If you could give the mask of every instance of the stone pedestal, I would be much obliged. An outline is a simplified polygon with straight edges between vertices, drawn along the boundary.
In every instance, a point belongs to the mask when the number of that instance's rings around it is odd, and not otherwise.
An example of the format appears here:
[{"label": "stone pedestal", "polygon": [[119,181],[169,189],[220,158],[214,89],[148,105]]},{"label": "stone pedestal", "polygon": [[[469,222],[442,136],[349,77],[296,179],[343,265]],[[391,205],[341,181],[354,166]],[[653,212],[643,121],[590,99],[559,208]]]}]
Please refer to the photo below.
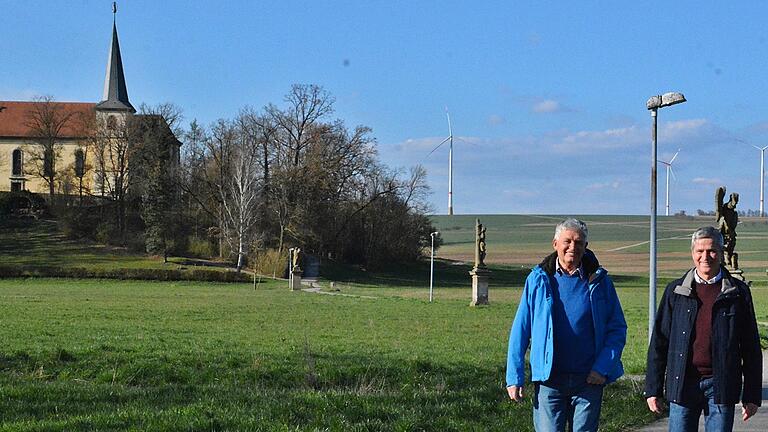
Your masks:
[{"label": "stone pedestal", "polygon": [[[743,274],[743,270],[739,269],[734,270],[729,268],[728,269],[730,274],[734,277],[739,279],[744,282],[747,282]],[[748,283],[751,284],[751,282]]]},{"label": "stone pedestal", "polygon": [[[726,267],[731,275],[743,281],[743,282],[747,282],[743,274],[744,274],[743,270],[739,268],[738,263],[738,253],[732,253],[731,262],[726,262]],[[751,286],[751,280],[749,283]]]},{"label": "stone pedestal", "polygon": [[290,287],[292,291],[299,291],[302,289],[301,280],[303,272],[302,269],[297,266],[292,269],[291,275],[291,282]]},{"label": "stone pedestal", "polygon": [[469,306],[487,305],[489,304],[488,295],[488,282],[491,271],[483,267],[474,267],[469,273],[472,279],[472,300]]}]

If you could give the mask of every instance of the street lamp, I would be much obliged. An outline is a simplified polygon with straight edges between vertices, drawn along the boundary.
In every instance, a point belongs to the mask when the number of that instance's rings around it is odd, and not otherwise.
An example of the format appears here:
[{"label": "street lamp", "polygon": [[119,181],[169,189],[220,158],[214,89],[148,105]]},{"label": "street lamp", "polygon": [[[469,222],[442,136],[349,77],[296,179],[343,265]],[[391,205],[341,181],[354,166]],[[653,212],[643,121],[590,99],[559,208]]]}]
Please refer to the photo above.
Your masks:
[{"label": "street lamp", "polygon": [[652,121],[652,143],[651,166],[651,198],[650,221],[650,244],[649,311],[648,336],[650,341],[655,320],[656,302],[656,250],[657,212],[656,208],[657,204],[657,110],[661,108],[685,102],[687,102],[683,94],[675,92],[671,92],[661,95],[653,96],[649,98],[646,104],[647,109],[651,111]]},{"label": "street lamp", "polygon": [[289,288],[292,289],[293,287],[293,275],[292,268],[294,248],[289,248],[288,251],[289,252],[288,257],[288,274]]},{"label": "street lamp", "polygon": [[430,233],[431,241],[431,250],[430,271],[430,275],[429,298],[429,302],[432,302],[433,298],[433,286],[434,264],[434,244],[435,236],[440,234],[437,231]]},{"label": "street lamp", "polygon": [[760,191],[759,212],[760,210],[759,217],[765,217],[764,206],[764,172],[765,174],[764,165],[764,154],[766,149],[768,149],[768,146],[762,147],[752,146],[760,151],[761,153],[760,182]]}]

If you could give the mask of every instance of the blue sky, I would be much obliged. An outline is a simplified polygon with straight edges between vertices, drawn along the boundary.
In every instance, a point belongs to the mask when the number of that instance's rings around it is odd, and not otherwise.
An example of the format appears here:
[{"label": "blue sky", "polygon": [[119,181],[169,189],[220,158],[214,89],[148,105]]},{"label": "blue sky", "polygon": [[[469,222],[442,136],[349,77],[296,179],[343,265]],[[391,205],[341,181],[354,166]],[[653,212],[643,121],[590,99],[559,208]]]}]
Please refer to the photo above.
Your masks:
[{"label": "blue sky", "polygon": [[[680,148],[671,189],[671,210],[712,209],[715,187],[722,185],[741,194],[740,209],[759,208],[759,152],[751,145],[768,146],[768,25],[768,2],[679,1],[650,4],[643,2],[504,1],[492,2],[417,1],[158,1],[128,0],[119,2],[117,22],[129,94],[133,104],[171,102],[183,107],[186,122],[194,118],[203,123],[235,116],[241,107],[279,104],[293,82],[322,85],[336,97],[336,115],[350,126],[362,124],[372,127],[382,161],[392,167],[426,166],[435,212],[447,212],[447,147],[426,156],[447,134],[445,107],[450,110],[455,137],[454,209],[458,213],[645,214],[649,213],[651,118],[644,104],[650,96],[670,91],[683,91],[689,102],[659,111],[659,157],[667,160]],[[100,101],[112,22],[111,1],[0,1],[0,100],[30,100],[34,95],[49,94],[62,101]],[[659,213],[664,212],[664,170],[659,164]]]}]

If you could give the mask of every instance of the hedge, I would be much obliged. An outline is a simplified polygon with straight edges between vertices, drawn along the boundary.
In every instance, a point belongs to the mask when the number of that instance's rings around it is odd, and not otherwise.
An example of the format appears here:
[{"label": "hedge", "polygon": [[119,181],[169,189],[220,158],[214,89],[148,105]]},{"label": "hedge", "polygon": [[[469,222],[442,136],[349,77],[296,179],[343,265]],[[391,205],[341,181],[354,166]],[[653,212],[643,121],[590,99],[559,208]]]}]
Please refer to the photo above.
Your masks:
[{"label": "hedge", "polygon": [[87,278],[133,280],[182,281],[236,282],[248,282],[252,280],[251,275],[230,271],[220,271],[201,269],[182,270],[166,269],[93,269],[78,267],[66,267],[14,266],[0,265],[0,278],[50,277],[63,278]]}]

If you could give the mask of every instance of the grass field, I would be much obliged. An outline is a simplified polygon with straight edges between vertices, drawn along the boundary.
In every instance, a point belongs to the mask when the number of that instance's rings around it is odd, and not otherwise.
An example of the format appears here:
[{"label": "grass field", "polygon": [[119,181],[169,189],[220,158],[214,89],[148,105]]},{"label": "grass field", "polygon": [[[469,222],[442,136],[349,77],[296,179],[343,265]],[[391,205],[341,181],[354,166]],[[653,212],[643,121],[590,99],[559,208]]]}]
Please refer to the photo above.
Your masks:
[{"label": "grass field", "polygon": [[[445,300],[435,303],[391,297],[371,299],[289,292],[284,283],[268,282],[255,290],[248,284],[214,284],[63,280],[1,280],[0,289],[0,339],[4,342],[0,357],[0,430],[504,430],[531,431],[530,403],[514,405],[507,401],[503,388],[505,345],[510,318],[510,305],[485,308],[468,308],[465,301]],[[649,420],[636,386],[628,380],[608,387],[604,415],[604,430],[620,430]]]},{"label": "grass field", "polygon": [[[552,230],[559,217],[517,216],[480,216],[488,228],[488,258],[492,271],[490,307],[470,308],[469,270],[473,244],[474,215],[435,219],[445,242],[435,266],[435,302],[427,303],[428,262],[421,262],[378,273],[330,264],[323,268],[325,292],[333,279],[340,296],[289,292],[285,281],[263,281],[255,291],[250,284],[41,279],[0,279],[0,431],[143,430],[532,430],[530,401],[517,406],[507,401],[503,386],[507,336],[522,285],[530,267],[551,251]],[[590,244],[615,280],[630,329],[623,359],[628,373],[643,373],[647,330],[647,230],[641,217],[583,216],[590,226]],[[27,232],[2,230],[0,237],[17,243],[0,242],[0,260],[43,265],[49,261],[77,266],[82,260],[104,266],[163,266],[155,260],[61,241],[54,230],[32,229]],[[767,226],[757,220],[740,225],[738,247],[753,285],[758,320],[768,322],[768,282],[765,278]],[[637,384],[624,379],[607,387],[601,430],[618,431],[651,421]],[[661,218],[660,240],[661,286],[689,266],[687,234],[704,222]]]}]

